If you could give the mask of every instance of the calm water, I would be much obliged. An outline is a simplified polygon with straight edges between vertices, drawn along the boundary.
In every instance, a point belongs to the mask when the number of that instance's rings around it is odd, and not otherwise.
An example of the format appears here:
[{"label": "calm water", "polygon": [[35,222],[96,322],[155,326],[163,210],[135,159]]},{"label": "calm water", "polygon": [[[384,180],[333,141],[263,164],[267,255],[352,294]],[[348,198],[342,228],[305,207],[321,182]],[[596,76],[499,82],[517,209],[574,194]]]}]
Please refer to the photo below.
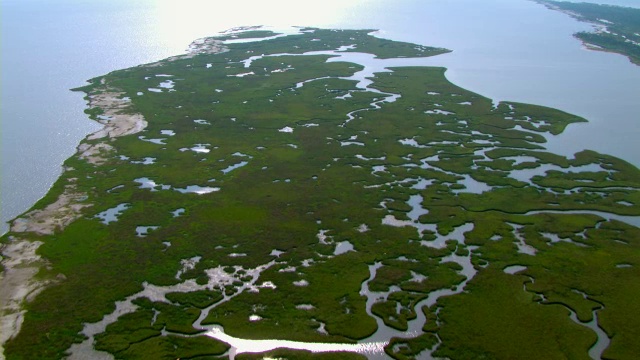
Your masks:
[{"label": "calm water", "polygon": [[[81,94],[69,92],[70,88],[83,85],[85,80],[114,70],[153,61],[182,52],[191,41],[236,26],[260,24],[278,27],[292,25],[349,28],[380,28],[382,37],[450,48],[453,53],[430,59],[429,64],[448,67],[447,77],[456,84],[497,100],[513,100],[551,106],[586,117],[591,123],[572,126],[550,144],[551,150],[567,154],[588,148],[618,156],[640,166],[640,152],[635,140],[640,134],[640,68],[631,64],[622,56],[586,51],[570,34],[590,27],[528,0],[450,0],[446,1],[408,0],[325,0],[313,3],[288,0],[229,2],[222,4],[197,0],[177,2],[169,1],[79,0],[1,0],[1,22],[0,80],[1,161],[0,184],[2,233],[6,230],[5,222],[23,212],[44,195],[60,173],[60,164],[73,153],[79,140],[99,127],[82,113],[85,105]],[[640,0],[610,0],[601,2],[640,7]]]}]

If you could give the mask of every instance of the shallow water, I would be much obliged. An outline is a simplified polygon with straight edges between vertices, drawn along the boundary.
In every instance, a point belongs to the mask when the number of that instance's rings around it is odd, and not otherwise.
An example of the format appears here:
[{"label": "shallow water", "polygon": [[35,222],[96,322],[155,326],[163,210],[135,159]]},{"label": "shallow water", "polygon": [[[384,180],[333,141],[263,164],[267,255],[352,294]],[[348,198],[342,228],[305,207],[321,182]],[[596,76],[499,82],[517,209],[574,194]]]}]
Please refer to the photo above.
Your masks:
[{"label": "shallow water", "polygon": [[204,187],[197,185],[190,185],[184,188],[177,188],[173,189],[175,190],[182,193],[192,193],[200,195],[206,194],[219,191],[221,189],[218,187]]},{"label": "shallow water", "polygon": [[334,255],[340,255],[346,253],[350,251],[355,251],[354,248],[353,244],[352,244],[348,241],[344,241],[337,243],[334,251]]},{"label": "shallow water", "polygon": [[171,212],[173,216],[174,217],[178,217],[185,213],[185,209],[183,208],[179,208]]},{"label": "shallow water", "polygon": [[136,229],[136,236],[141,237],[145,237],[148,235],[149,231],[151,231],[155,230],[159,228],[159,226],[137,226]]},{"label": "shallow water", "polygon": [[596,215],[608,220],[616,220],[633,226],[640,227],[640,216],[629,216],[621,215],[599,211],[589,210],[536,210],[525,213],[524,215],[530,215],[547,213],[560,214],[564,213],[567,214],[587,214]]},{"label": "shallow water", "polygon": [[[544,176],[549,171],[557,171],[565,173],[576,172],[596,172],[607,171],[598,164],[590,164],[582,166],[564,168],[551,164],[542,164],[539,166],[534,168],[528,169],[510,170],[509,177],[533,185],[531,179],[535,176]],[[517,163],[528,161],[529,157],[512,157],[511,159],[515,158]]]},{"label": "shallow water", "polygon": [[[329,352],[346,351],[359,353],[365,355],[371,358],[370,355],[382,355],[384,352],[383,348],[385,344],[381,343],[348,344],[330,343],[310,343],[281,340],[253,340],[237,338],[225,334],[222,328],[218,326],[213,326],[205,335],[219,340],[229,344],[233,347],[229,353],[230,359],[234,359],[236,355],[249,352],[261,353],[284,347],[290,349],[310,351],[314,353],[321,352]],[[383,355],[382,358],[387,358]]]},{"label": "shallow water", "polygon": [[537,253],[537,249],[530,245],[526,243],[525,238],[519,233],[519,229],[524,226],[512,223],[508,223],[513,229],[513,234],[517,241],[515,243],[518,249],[518,253],[526,254],[533,256]]},{"label": "shallow water", "polygon": [[[439,298],[454,295],[462,292],[468,283],[475,275],[477,271],[471,262],[472,251],[476,248],[470,245],[468,256],[460,256],[452,254],[441,259],[441,263],[452,262],[459,264],[462,268],[459,273],[466,279],[454,287],[441,289],[430,292],[426,298],[414,305],[417,317],[407,322],[408,328],[404,331],[397,330],[388,326],[378,317],[372,314],[371,309],[372,305],[381,297],[386,298],[390,293],[399,289],[391,287],[387,293],[378,293],[370,291],[368,285],[369,280],[365,281],[360,292],[363,295],[367,296],[367,313],[376,319],[378,327],[377,331],[369,337],[360,341],[360,343],[383,342],[387,342],[393,337],[407,338],[415,336],[422,333],[422,328],[427,320],[421,309],[425,306],[429,307],[436,303]],[[380,262],[369,266],[370,274],[370,279],[374,279],[377,269],[381,267]]]},{"label": "shallow water", "polygon": [[[592,320],[587,322],[583,322],[578,319],[576,314],[571,308],[567,308],[570,312],[570,319],[576,323],[586,327],[595,332],[597,339],[588,352],[589,357],[594,360],[599,360],[602,358],[602,354],[609,346],[611,340],[606,333],[600,326],[598,320],[598,312],[604,308],[600,306],[592,311]],[[575,292],[583,296],[584,299],[589,300],[588,294],[577,290],[572,290]]]},{"label": "shallow water", "polygon": [[116,222],[121,214],[131,206],[131,205],[127,203],[123,203],[111,208],[106,210],[96,215],[95,217],[102,220],[103,224],[107,225],[112,222]]},{"label": "shallow water", "polygon": [[463,179],[458,181],[457,183],[465,186],[465,189],[453,189],[452,192],[456,194],[461,193],[467,193],[480,194],[487,191],[489,191],[493,188],[484,182],[480,182],[474,179],[468,174],[463,174]]},{"label": "shallow water", "polygon": [[518,265],[512,265],[504,268],[503,271],[504,273],[513,275],[517,273],[526,269],[528,268],[526,266]]},{"label": "shallow water", "polygon": [[232,165],[220,171],[224,174],[226,174],[234,170],[244,166],[248,164],[248,162],[246,161],[242,161],[242,162]]},{"label": "shallow water", "polygon": [[131,161],[132,164],[151,165],[155,163],[156,159],[157,158],[150,157],[146,157],[142,160],[138,161]]}]

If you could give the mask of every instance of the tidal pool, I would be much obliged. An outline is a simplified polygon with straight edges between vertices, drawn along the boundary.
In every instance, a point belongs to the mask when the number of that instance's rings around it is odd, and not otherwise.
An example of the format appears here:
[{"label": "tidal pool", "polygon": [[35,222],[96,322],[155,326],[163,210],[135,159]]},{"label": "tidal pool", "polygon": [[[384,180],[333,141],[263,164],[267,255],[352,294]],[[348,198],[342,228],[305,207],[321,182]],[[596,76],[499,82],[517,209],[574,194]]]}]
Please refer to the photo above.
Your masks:
[{"label": "tidal pool", "polygon": [[513,275],[517,273],[527,269],[527,267],[526,266],[518,265],[512,265],[504,268],[503,271],[504,273]]},{"label": "tidal pool", "polygon": [[175,85],[175,82],[171,80],[167,80],[162,82],[158,85],[160,88],[169,89],[173,89]]},{"label": "tidal pool", "polygon": [[154,164],[157,159],[153,157],[146,157],[142,160],[138,161],[131,161],[132,164],[151,165]]},{"label": "tidal pool", "polygon": [[96,215],[95,217],[102,220],[103,224],[108,225],[109,223],[118,221],[118,217],[127,209],[132,205],[128,203],[123,203],[111,208],[106,210]]},{"label": "tidal pool", "polygon": [[174,188],[174,191],[175,190],[182,193],[192,193],[200,195],[206,194],[214,192],[220,191],[220,187],[204,187],[197,185],[190,185],[185,188]]},{"label": "tidal pool", "polygon": [[143,141],[144,141],[160,145],[166,145],[166,138],[146,138],[146,136],[139,136],[138,138]]},{"label": "tidal pool", "polygon": [[242,162],[232,165],[220,171],[224,174],[226,174],[234,170],[244,166],[248,164],[248,162],[246,161],[242,161]]},{"label": "tidal pool", "polygon": [[185,213],[185,209],[183,208],[179,208],[171,212],[173,216],[174,217],[178,217]]},{"label": "tidal pool", "polygon": [[210,152],[212,150],[208,148],[212,145],[208,144],[195,144],[193,147],[189,148],[180,148],[179,150],[183,152],[189,150],[197,153],[201,153],[205,154]]},{"label": "tidal pool", "polygon": [[159,191],[156,189],[160,186],[161,190],[167,190],[171,188],[171,186],[170,185],[158,184],[154,181],[148,178],[144,177],[145,178],[138,178],[134,180],[136,182],[140,184],[139,188],[142,189],[149,189],[152,191]]},{"label": "tidal pool", "polygon": [[147,236],[149,231],[155,230],[159,228],[159,226],[137,226],[136,229],[136,236],[139,237],[145,237]]},{"label": "tidal pool", "polygon": [[354,248],[353,244],[352,244],[348,241],[344,241],[337,243],[334,251],[334,255],[340,255],[346,253],[350,251],[355,251]]}]

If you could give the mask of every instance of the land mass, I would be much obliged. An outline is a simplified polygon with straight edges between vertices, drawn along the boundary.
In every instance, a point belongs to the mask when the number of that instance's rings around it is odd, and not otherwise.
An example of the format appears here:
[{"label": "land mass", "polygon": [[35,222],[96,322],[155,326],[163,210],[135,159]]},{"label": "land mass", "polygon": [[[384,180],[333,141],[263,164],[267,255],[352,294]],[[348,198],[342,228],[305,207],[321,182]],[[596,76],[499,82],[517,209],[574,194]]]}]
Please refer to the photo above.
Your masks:
[{"label": "land mass", "polygon": [[105,127],[84,139],[49,193],[30,210],[13,221],[10,232],[3,237],[2,324],[6,359],[110,358],[252,358],[256,356],[311,358],[414,357],[419,354],[453,358],[632,358],[640,352],[640,284],[636,281],[640,276],[640,170],[623,160],[586,150],[568,158],[545,151],[546,139],[585,119],[555,109],[514,102],[498,103],[448,82],[443,68],[403,66],[403,59],[439,55],[449,50],[376,38],[370,30],[299,29],[288,37],[259,28],[244,28],[194,42],[188,54],[106,74],[75,90],[86,92],[89,116]]},{"label": "land mass", "polygon": [[619,6],[587,3],[580,3],[561,1],[549,1],[543,0],[539,2],[552,9],[562,11],[581,21],[592,23],[597,27],[593,32],[578,32],[574,36],[581,40],[590,50],[613,52],[627,56],[632,63],[640,66],[640,9]]}]

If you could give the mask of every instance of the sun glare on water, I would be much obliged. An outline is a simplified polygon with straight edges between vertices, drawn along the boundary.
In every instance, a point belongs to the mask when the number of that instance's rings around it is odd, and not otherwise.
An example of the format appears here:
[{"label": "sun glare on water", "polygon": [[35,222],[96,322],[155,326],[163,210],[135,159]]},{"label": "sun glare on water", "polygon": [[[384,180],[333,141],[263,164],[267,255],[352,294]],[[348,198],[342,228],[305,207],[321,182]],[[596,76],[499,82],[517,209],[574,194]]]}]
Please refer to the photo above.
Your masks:
[{"label": "sun glare on water", "polygon": [[201,0],[188,0],[179,2],[165,0],[152,3],[154,7],[155,17],[159,23],[162,32],[161,37],[172,43],[177,42],[189,44],[195,32],[203,37],[213,35],[217,32],[240,26],[248,26],[263,25],[275,28],[293,26],[307,26],[330,27],[351,22],[349,19],[358,17],[360,8],[374,6],[377,0],[353,0],[349,1],[339,0],[307,1],[281,0],[266,1],[251,0],[232,2],[216,2]]}]

